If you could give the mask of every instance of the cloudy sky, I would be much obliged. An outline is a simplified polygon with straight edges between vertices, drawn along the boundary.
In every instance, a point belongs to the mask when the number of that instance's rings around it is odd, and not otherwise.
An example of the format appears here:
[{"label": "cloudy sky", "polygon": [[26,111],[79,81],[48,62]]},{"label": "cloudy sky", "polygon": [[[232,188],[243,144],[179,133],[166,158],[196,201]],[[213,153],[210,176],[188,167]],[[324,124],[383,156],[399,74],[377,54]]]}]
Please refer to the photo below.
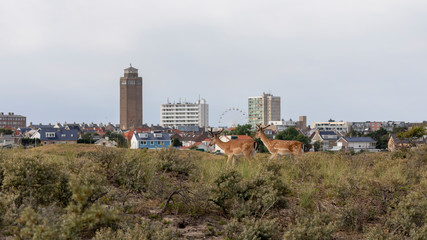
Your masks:
[{"label": "cloudy sky", "polygon": [[230,1],[180,0],[133,1],[121,0],[77,0],[69,1],[49,0],[0,1],[0,112],[13,112],[27,116],[27,122],[119,122],[119,79],[130,63],[138,69],[143,78],[144,123],[159,124],[160,104],[180,99],[195,102],[199,96],[206,99],[210,108],[210,124],[216,126],[221,112],[230,107],[237,107],[247,112],[247,98],[267,92],[281,96],[282,118],[295,120],[300,115],[307,115],[309,123],[331,119],[349,121],[384,121],[388,120],[421,121],[427,119],[427,0],[345,0],[279,0],[263,1],[241,0]]}]

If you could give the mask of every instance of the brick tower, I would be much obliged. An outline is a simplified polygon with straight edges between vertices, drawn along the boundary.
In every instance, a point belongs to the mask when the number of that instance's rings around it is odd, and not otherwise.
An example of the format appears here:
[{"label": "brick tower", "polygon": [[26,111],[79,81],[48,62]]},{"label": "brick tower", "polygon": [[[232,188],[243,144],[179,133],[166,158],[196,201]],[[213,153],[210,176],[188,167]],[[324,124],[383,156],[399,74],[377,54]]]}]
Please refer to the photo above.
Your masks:
[{"label": "brick tower", "polygon": [[124,77],[120,77],[120,128],[123,130],[132,130],[136,128],[141,128],[142,126],[142,77],[138,77],[138,69],[133,68],[131,64],[129,68],[124,69]]}]

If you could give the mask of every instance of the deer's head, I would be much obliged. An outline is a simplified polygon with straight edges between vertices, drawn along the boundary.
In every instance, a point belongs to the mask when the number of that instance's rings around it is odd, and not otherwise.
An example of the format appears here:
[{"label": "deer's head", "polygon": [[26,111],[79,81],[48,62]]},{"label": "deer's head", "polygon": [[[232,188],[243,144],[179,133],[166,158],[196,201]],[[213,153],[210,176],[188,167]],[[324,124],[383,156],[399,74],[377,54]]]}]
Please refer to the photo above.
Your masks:
[{"label": "deer's head", "polygon": [[268,125],[264,127],[261,126],[261,124],[256,124],[257,131],[255,137],[256,138],[261,138],[261,134],[265,132],[263,131],[268,128],[270,125]]},{"label": "deer's head", "polygon": [[212,127],[209,131],[210,137],[211,135],[211,140],[209,144],[209,146],[212,146],[218,142],[216,141],[220,141],[218,137],[224,130],[225,129],[223,129],[216,133],[214,133]]}]

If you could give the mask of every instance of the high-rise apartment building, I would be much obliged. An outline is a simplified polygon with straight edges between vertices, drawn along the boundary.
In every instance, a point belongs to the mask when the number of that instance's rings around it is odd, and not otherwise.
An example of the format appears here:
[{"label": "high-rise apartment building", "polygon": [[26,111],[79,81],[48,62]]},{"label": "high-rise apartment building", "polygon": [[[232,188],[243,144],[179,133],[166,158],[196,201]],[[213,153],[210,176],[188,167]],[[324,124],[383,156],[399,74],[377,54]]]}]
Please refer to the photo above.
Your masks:
[{"label": "high-rise apartment building", "polygon": [[200,99],[194,103],[184,102],[172,103],[162,104],[160,108],[160,125],[164,127],[176,128],[179,126],[198,126],[202,128],[209,126],[209,107],[205,99]]},{"label": "high-rise apartment building", "polygon": [[124,69],[124,77],[120,77],[120,128],[123,130],[132,130],[136,128],[141,128],[143,119],[142,112],[142,77],[138,77],[138,69],[131,67]]},{"label": "high-rise apartment building", "polygon": [[8,127],[17,129],[18,128],[25,128],[26,126],[26,116],[16,115],[12,112],[9,112],[8,115],[5,115],[2,111],[0,114],[0,128],[4,128]]},{"label": "high-rise apartment building", "polygon": [[274,96],[270,94],[263,93],[263,96],[251,97],[248,98],[248,112],[249,122],[253,127],[257,124],[267,125],[271,121],[280,121],[281,112],[280,97],[278,96]]}]

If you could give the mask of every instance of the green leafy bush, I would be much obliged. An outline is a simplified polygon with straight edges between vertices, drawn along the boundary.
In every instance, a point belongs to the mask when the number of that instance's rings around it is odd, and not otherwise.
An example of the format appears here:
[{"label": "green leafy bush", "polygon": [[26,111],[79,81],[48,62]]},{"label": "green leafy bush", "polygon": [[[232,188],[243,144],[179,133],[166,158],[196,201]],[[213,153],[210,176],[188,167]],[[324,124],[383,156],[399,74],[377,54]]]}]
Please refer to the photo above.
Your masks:
[{"label": "green leafy bush", "polygon": [[425,231],[427,228],[427,200],[426,195],[419,192],[412,192],[405,197],[397,206],[396,210],[392,211],[386,222],[386,225],[390,231],[401,236],[411,237],[420,231]]},{"label": "green leafy bush", "polygon": [[357,205],[353,205],[347,206],[343,208],[338,216],[337,225],[340,229],[347,231],[355,231],[362,232],[364,227],[368,222],[374,218],[375,212],[370,209],[369,207],[356,204]]},{"label": "green leafy bush", "polygon": [[59,164],[51,159],[45,158],[38,154],[34,155],[15,154],[8,158],[4,159],[3,164],[4,173],[3,186],[3,191],[9,192],[17,195],[15,203],[18,207],[24,203],[28,202],[31,206],[46,205],[54,203],[62,206],[66,206],[70,200],[71,194],[68,184],[68,176],[61,172]]},{"label": "green leafy bush", "polygon": [[111,209],[102,205],[102,198],[108,191],[105,189],[106,181],[97,165],[88,163],[84,166],[83,166],[78,174],[72,175],[70,183],[72,191],[72,195],[70,203],[66,208],[66,213],[62,225],[61,231],[64,238],[74,238],[89,237],[95,234],[96,230],[102,227],[114,226],[118,220],[118,214],[117,209]]},{"label": "green leafy bush", "polygon": [[329,216],[329,215],[318,213],[313,214],[306,214],[297,218],[296,223],[289,226],[284,235],[284,239],[291,240],[325,240],[332,239],[332,234],[334,231],[335,227]]},{"label": "green leafy bush", "polygon": [[243,179],[240,173],[234,170],[227,170],[218,177],[214,182],[214,186],[212,190],[212,196],[211,201],[221,208],[223,212],[238,218],[243,218],[247,216],[261,217],[269,210],[278,207],[284,208],[286,205],[286,201],[285,197],[288,192],[286,185],[281,181],[280,176],[277,171],[274,171],[267,168],[262,170],[258,175],[251,179]]},{"label": "green leafy bush", "polygon": [[99,230],[93,240],[131,240],[140,239],[155,240],[159,239],[166,240],[176,239],[179,235],[176,231],[168,227],[156,222],[150,222],[146,221],[141,224],[137,224],[132,227],[128,227],[125,229],[119,229],[116,231],[110,228],[104,228]]},{"label": "green leafy bush", "polygon": [[274,239],[280,239],[280,233],[277,227],[278,226],[275,220],[259,219],[249,218],[245,218],[240,221],[236,219],[232,219],[225,227],[225,234],[228,239],[242,240],[251,239],[263,240]]},{"label": "green leafy bush", "polygon": [[177,149],[173,148],[167,148],[165,149],[161,149],[157,151],[154,158],[158,165],[158,169],[162,171],[174,173],[176,175],[185,176],[189,176],[192,171],[193,171],[194,167],[193,161],[193,157],[190,153],[183,157],[182,156]]}]

